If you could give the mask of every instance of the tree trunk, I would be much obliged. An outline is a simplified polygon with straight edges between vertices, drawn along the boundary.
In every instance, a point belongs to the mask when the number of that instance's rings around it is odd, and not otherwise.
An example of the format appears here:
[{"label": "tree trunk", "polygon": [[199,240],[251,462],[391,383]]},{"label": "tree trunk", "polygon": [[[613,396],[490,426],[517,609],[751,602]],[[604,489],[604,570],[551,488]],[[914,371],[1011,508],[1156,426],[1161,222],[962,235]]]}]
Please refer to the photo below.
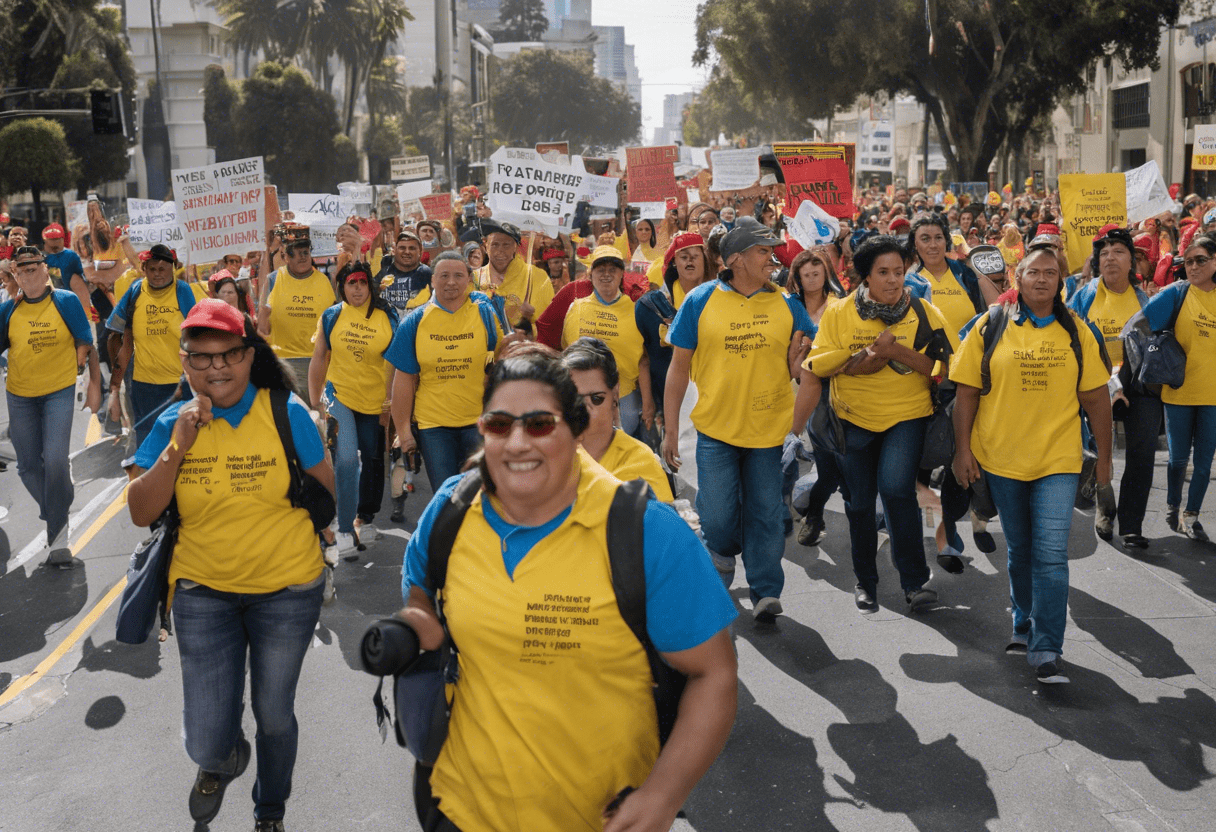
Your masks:
[{"label": "tree trunk", "polygon": [[40,225],[42,218],[41,189],[35,185],[31,190],[33,205],[33,225]]}]

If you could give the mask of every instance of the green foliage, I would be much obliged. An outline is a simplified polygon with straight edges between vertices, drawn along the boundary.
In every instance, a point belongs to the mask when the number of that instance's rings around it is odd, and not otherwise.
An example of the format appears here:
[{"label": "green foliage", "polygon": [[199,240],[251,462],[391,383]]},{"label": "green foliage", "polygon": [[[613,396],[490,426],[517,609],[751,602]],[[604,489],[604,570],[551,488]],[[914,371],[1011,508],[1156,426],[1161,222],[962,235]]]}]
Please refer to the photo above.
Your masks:
[{"label": "green foliage", "polygon": [[500,8],[499,27],[492,33],[498,42],[526,42],[539,41],[550,25],[545,13],[545,8],[542,0],[502,0]]},{"label": "green foliage", "polygon": [[567,140],[573,152],[578,152],[590,145],[615,147],[637,140],[641,124],[640,107],[622,88],[594,74],[591,54],[585,51],[563,52],[548,50],[523,51],[501,65],[495,75],[491,91],[493,118],[499,138],[509,145],[530,146],[538,142]]},{"label": "green foliage", "polygon": [[[402,129],[406,140],[416,146],[420,154],[428,155],[434,164],[442,162],[444,155],[444,112],[442,97],[434,87],[412,87],[408,93],[408,110],[402,117]],[[472,137],[473,128],[467,94],[457,94],[450,103],[454,152],[461,156]]]},{"label": "green foliage", "polygon": [[[98,135],[93,132],[91,119],[77,115],[56,119],[63,124],[67,141],[79,161],[79,176],[75,184],[78,194],[109,181],[124,179],[129,171],[128,141],[125,135]],[[122,87],[122,80],[115,68],[100,55],[90,51],[81,51],[65,58],[52,81],[52,89],[112,89]],[[133,74],[129,55],[124,54],[127,69]],[[129,98],[123,105],[129,107],[133,104]]]},{"label": "green foliage", "polygon": [[30,118],[13,121],[0,130],[0,158],[5,161],[0,167],[0,193],[13,194],[28,191],[32,192],[36,206],[40,201],[40,193],[47,191],[63,191],[74,185],[79,175],[78,161],[69,148],[62,124],[46,118]]},{"label": "green foliage", "polygon": [[222,67],[213,63],[204,69],[204,120],[207,144],[215,150],[217,160],[229,160],[241,157],[234,126],[234,115],[240,100],[240,87],[228,80]]},{"label": "green foliage", "polygon": [[389,116],[381,119],[370,128],[365,138],[365,147],[369,162],[369,179],[373,182],[388,182],[390,178],[390,158],[402,154],[406,143],[399,117]]},{"label": "green foliage", "polygon": [[366,93],[368,110],[373,127],[387,117],[398,116],[407,110],[409,90],[400,80],[402,73],[398,62],[405,60],[397,58],[385,58],[369,74]]},{"label": "green foliage", "polygon": [[807,0],[707,0],[698,8],[696,63],[707,64],[716,56],[747,91],[763,90],[798,118],[825,116],[865,94],[910,93],[926,105],[945,141],[942,147],[954,174],[963,179],[982,179],[1003,140],[1019,141],[1039,116],[1051,112],[1062,96],[1085,88],[1084,70],[1097,60],[1112,56],[1128,67],[1156,66],[1159,30],[1177,19],[1181,0],[1080,0],[1065,5],[1051,0]]},{"label": "green foliage", "polygon": [[747,146],[755,146],[766,142],[804,138],[812,132],[810,125],[803,121],[782,102],[774,100],[768,93],[767,88],[750,92],[737,80],[723,64],[715,66],[709,81],[684,112],[683,131],[685,143],[694,146],[708,146],[717,140],[719,133],[724,133],[731,141]]}]

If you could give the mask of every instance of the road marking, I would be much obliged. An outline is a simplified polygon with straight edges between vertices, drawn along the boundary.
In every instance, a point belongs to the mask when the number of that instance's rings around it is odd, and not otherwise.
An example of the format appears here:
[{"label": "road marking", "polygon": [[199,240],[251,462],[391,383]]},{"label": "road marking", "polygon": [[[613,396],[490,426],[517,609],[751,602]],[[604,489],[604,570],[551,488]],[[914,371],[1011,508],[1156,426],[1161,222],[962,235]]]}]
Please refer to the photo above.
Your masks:
[{"label": "road marking", "polygon": [[[124,476],[117,479],[104,489],[79,511],[69,518],[69,536],[81,526],[89,515],[108,500],[114,499],[102,514],[108,514],[110,519],[116,511],[113,506],[125,504],[125,488],[129,480]],[[7,574],[22,566],[28,561],[45,550],[47,545],[46,530],[44,529],[13,558],[9,560],[3,574]],[[79,551],[79,545],[71,547],[74,553]]]},{"label": "road marking", "polygon": [[96,414],[90,413],[85,436],[85,448],[99,441],[103,436],[101,423]]},{"label": "road marking", "polygon": [[115,516],[125,507],[127,494],[126,489],[122,488],[119,494],[94,521],[84,533],[80,535],[76,543],[71,546],[72,555],[78,555],[92,538]]}]

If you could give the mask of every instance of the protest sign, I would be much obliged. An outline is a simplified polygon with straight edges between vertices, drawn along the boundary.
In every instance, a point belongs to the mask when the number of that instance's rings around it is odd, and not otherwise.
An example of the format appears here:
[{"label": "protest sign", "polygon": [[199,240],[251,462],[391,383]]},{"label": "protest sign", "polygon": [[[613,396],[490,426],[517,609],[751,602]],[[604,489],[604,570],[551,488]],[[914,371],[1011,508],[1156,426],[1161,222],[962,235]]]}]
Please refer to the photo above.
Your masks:
[{"label": "protest sign", "polygon": [[666,209],[666,203],[665,202],[653,202],[631,203],[632,206],[638,209],[640,218],[662,221],[665,217]]},{"label": "protest sign", "polygon": [[1174,203],[1165,184],[1155,160],[1151,160],[1145,164],[1126,172],[1126,206],[1128,223],[1136,223],[1148,218],[1173,210]]},{"label": "protest sign", "polygon": [[420,180],[398,185],[396,191],[397,198],[403,209],[406,202],[419,199],[424,196],[430,195],[432,191],[432,180],[428,179],[424,180]]},{"label": "protest sign", "polygon": [[309,226],[309,233],[312,244],[312,253],[315,258],[335,256],[339,253],[336,239],[336,231],[343,224],[344,220],[340,220],[327,214],[306,212],[294,212],[293,222]]},{"label": "protest sign", "polygon": [[952,193],[958,196],[965,195],[969,196],[973,204],[984,204],[987,198],[989,191],[989,187],[987,182],[952,182],[949,187]]},{"label": "protest sign", "polygon": [[686,188],[686,193],[688,202],[690,205],[701,201],[699,188]]},{"label": "protest sign", "polygon": [[667,197],[677,195],[677,186],[674,171],[674,163],[679,160],[679,147],[675,145],[668,146],[626,148],[626,164],[628,198],[631,203],[654,202],[663,202]]},{"label": "protest sign", "polygon": [[281,222],[281,214],[278,197],[277,187],[273,185],[265,185],[263,191],[265,199],[264,222],[264,228],[268,231]]},{"label": "protest sign", "polygon": [[756,183],[760,176],[759,167],[760,147],[709,151],[709,160],[712,171],[712,180],[711,191],[734,191],[747,189]]},{"label": "protest sign", "polygon": [[1192,170],[1216,170],[1216,124],[1195,125],[1192,160]]},{"label": "protest sign", "polygon": [[340,205],[345,217],[356,216],[367,216],[371,213],[374,200],[374,193],[373,186],[367,183],[339,183],[338,187],[340,200]]},{"label": "protest sign", "polygon": [[620,178],[596,174],[592,169],[607,170],[607,160],[588,159],[575,155],[570,158],[570,166],[575,172],[583,174],[583,191],[578,200],[587,202],[594,207],[616,209],[619,202],[617,194]]},{"label": "protest sign", "polygon": [[539,143],[535,145],[535,149],[542,159],[554,165],[566,165],[570,164],[570,151],[568,142],[564,141],[560,142]]},{"label": "protest sign", "polygon": [[298,216],[302,213],[322,215],[340,222],[345,220],[347,215],[342,210],[340,197],[336,195],[308,193],[300,194],[291,192],[288,196],[288,208]]},{"label": "protest sign", "polygon": [[428,156],[403,156],[390,159],[390,179],[395,182],[400,182],[421,179],[428,179],[432,177],[430,160]]},{"label": "protest sign", "polygon": [[805,249],[833,242],[840,230],[839,220],[830,214],[812,199],[804,199],[800,204],[795,215],[785,219],[791,236]]},{"label": "protest sign", "polygon": [[584,180],[586,174],[570,166],[553,165],[545,161],[532,148],[498,148],[490,159],[489,188],[486,200],[495,218],[515,224],[525,231],[540,231],[554,237],[558,232],[571,232],[575,208],[585,192]]},{"label": "protest sign", "polygon": [[453,198],[450,191],[438,194],[431,194],[418,198],[426,219],[430,220],[445,221],[452,219],[453,209]]},{"label": "protest sign", "polygon": [[853,180],[854,148],[851,144],[795,143],[773,144],[773,153],[781,167],[786,184],[787,196],[786,212],[795,215],[802,202],[807,199],[813,200],[832,216],[838,218],[849,218],[854,212],[852,185]]},{"label": "protest sign", "polygon": [[1080,270],[1087,256],[1092,253],[1092,241],[1102,226],[1111,223],[1126,224],[1126,177],[1121,173],[1104,174],[1063,174],[1059,176],[1060,197],[1064,223],[1066,249],[1071,271]]},{"label": "protest sign", "polygon": [[264,164],[261,156],[193,168],[172,170],[172,179],[179,222],[193,259],[200,262],[217,260],[227,253],[249,251],[265,244]]},{"label": "protest sign", "polygon": [[67,230],[70,234],[74,234],[77,227],[83,225],[87,227],[88,223],[87,214],[87,200],[78,200],[69,202],[67,208]]},{"label": "protest sign", "polygon": [[129,229],[128,236],[133,246],[146,248],[156,244],[163,244],[175,248],[183,245],[184,240],[181,228],[178,223],[175,203],[171,201],[147,200],[128,198]]}]

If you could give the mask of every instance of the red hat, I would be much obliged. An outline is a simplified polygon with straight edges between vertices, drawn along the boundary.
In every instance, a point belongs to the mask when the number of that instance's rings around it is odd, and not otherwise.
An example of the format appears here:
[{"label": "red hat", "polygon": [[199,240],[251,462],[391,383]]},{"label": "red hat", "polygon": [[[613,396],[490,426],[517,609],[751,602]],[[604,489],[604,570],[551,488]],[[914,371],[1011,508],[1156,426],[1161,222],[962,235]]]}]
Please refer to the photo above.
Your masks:
[{"label": "red hat", "polygon": [[214,273],[207,279],[210,284],[215,284],[225,279],[235,279],[234,277],[228,269],[221,269]]},{"label": "red hat", "polygon": [[137,256],[141,263],[146,262],[150,259],[151,255],[151,250],[139,252]]},{"label": "red hat", "polygon": [[1181,183],[1173,183],[1169,185],[1168,190],[1169,194],[1172,199],[1177,200],[1179,194],[1181,190]]},{"label": "red hat", "polygon": [[1160,287],[1164,287],[1172,282],[1170,274],[1173,264],[1173,255],[1166,254],[1161,256],[1157,263],[1153,277],[1153,282]]},{"label": "red hat", "polygon": [[245,333],[245,316],[226,302],[215,298],[206,298],[196,302],[187,316],[180,326],[183,331],[189,328],[205,328],[226,332],[243,337]]},{"label": "red hat", "polygon": [[1190,245],[1192,240],[1197,236],[1201,228],[1200,224],[1196,220],[1193,223],[1183,226],[1183,230],[1179,241],[1178,252],[1185,252]]},{"label": "red hat", "polygon": [[671,241],[664,256],[664,270],[671,266],[675,255],[680,250],[691,247],[704,245],[704,240],[700,234],[693,232],[682,232],[674,237]]},{"label": "red hat", "polygon": [[555,248],[548,248],[542,254],[542,259],[547,262],[548,260],[563,258],[567,256],[565,251]]},{"label": "red hat", "polygon": [[9,213],[5,212],[0,212],[0,225],[7,225],[11,220]]},{"label": "red hat", "polygon": [[1108,223],[1100,229],[1093,239],[1095,241],[1106,236],[1108,232],[1123,227],[1117,223]]},{"label": "red hat", "polygon": [[51,223],[42,230],[42,239],[63,239],[65,236],[65,230],[59,223]]},{"label": "red hat", "polygon": [[1143,234],[1134,239],[1134,246],[1138,249],[1142,250],[1145,254],[1151,256],[1153,248],[1154,248],[1152,236]]},{"label": "red hat", "polygon": [[584,245],[578,247],[576,253],[579,259],[586,258],[590,256],[591,252],[590,248]]},{"label": "red hat", "polygon": [[905,229],[910,229],[910,223],[906,218],[899,216],[890,222],[889,227],[890,233],[894,234]]},{"label": "red hat", "polygon": [[[1046,234],[1048,235],[1061,236],[1061,232],[1059,226],[1053,223],[1039,223],[1036,230],[1035,236]],[[1103,236],[1105,235],[1100,233],[1099,236]]]}]

